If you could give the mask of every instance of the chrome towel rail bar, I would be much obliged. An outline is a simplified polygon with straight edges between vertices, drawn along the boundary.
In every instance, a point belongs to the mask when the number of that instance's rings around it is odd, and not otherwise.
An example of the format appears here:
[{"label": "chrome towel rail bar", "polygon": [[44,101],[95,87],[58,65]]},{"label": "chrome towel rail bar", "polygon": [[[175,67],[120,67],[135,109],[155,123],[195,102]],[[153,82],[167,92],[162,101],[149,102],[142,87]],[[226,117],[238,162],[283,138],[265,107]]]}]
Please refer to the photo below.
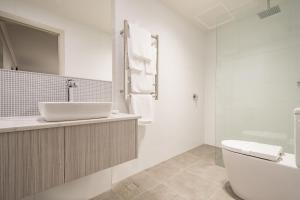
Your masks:
[{"label": "chrome towel rail bar", "polygon": [[[127,20],[124,20],[124,29],[119,33],[123,36],[124,48],[124,56],[123,60],[124,64],[124,86],[123,90],[120,90],[121,93],[124,93],[124,96],[125,100],[129,100],[128,99],[132,93],[130,87],[131,89],[131,85],[129,69],[128,50],[128,38],[130,37],[129,32],[129,25]],[[157,99],[158,101],[159,94],[158,96],[159,84],[159,35],[151,35],[154,40],[155,38],[156,44],[156,49],[157,47],[156,56],[156,68],[155,83],[154,82],[155,88],[155,92],[149,94],[152,94],[156,101]]]}]

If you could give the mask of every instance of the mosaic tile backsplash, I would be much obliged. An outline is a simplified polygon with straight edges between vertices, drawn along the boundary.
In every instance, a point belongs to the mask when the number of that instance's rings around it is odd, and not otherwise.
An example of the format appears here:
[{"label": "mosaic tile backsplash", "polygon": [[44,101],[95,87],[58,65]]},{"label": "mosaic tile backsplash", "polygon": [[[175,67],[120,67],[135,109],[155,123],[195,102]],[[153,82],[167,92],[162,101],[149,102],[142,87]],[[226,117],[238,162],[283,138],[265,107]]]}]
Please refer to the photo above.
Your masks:
[{"label": "mosaic tile backsplash", "polygon": [[[0,117],[23,116],[30,116],[39,115],[38,106],[38,102],[67,102],[67,91],[66,82],[69,78],[55,75],[30,72],[17,71],[13,71],[0,69]],[[78,87],[72,89],[72,100],[78,102],[112,102],[112,83],[108,81],[103,81],[75,78],[70,78],[73,80],[77,83]]]}]

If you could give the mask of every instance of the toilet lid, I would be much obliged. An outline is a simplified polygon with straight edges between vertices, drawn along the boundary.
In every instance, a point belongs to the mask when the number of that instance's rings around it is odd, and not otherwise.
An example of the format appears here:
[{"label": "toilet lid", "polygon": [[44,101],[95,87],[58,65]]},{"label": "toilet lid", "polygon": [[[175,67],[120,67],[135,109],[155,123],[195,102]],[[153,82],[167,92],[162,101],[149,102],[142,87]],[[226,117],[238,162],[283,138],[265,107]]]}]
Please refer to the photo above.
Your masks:
[{"label": "toilet lid", "polygon": [[281,156],[283,152],[283,148],[280,146],[271,145],[245,141],[235,140],[225,140],[223,141],[222,142],[222,148],[223,148],[230,151],[242,154],[251,156],[268,160],[273,161],[278,161]]}]

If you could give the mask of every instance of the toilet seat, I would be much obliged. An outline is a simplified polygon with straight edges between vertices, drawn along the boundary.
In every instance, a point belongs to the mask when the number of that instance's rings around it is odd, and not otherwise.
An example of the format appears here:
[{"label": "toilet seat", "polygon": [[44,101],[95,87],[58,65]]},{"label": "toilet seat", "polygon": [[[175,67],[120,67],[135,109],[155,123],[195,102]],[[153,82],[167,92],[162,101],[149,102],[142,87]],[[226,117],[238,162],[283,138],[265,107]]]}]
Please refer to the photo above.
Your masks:
[{"label": "toilet seat", "polygon": [[236,140],[225,140],[223,141],[222,142],[222,148],[233,152],[251,156],[275,162],[278,161],[281,156],[283,152],[283,148],[280,146],[264,144],[253,142],[244,141]]}]

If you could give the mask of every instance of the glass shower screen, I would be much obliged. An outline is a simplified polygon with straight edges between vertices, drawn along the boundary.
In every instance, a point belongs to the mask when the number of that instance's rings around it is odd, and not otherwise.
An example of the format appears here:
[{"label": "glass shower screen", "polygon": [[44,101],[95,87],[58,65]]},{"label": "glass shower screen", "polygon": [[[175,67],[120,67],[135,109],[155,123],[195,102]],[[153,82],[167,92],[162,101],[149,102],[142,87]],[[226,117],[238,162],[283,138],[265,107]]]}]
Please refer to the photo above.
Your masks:
[{"label": "glass shower screen", "polygon": [[[281,11],[264,18],[260,18],[257,14],[266,9],[264,4],[250,5],[246,6],[235,12],[235,20],[217,28],[216,34],[217,52],[216,83],[216,111],[215,134],[216,145],[220,146],[222,140],[232,139],[261,142],[262,143],[279,145],[283,146],[286,152],[293,152],[293,109],[300,106],[300,18],[300,1],[296,0],[284,0],[282,1],[270,1],[278,3]],[[220,155],[216,155],[217,163],[221,163]]]}]

